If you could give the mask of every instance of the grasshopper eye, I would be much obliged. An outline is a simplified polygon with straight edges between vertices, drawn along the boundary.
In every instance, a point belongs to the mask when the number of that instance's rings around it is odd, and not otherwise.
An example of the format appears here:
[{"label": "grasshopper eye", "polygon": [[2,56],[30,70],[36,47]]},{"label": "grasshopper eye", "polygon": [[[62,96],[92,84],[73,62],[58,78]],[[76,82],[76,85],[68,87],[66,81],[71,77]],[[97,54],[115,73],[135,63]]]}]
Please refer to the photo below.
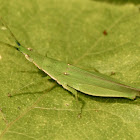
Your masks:
[{"label": "grasshopper eye", "polygon": [[30,51],[33,51],[33,49],[31,48],[26,48]]},{"label": "grasshopper eye", "polygon": [[65,72],[64,75],[68,75],[69,74]]},{"label": "grasshopper eye", "polygon": [[24,54],[26,59],[31,62],[33,61],[33,59],[29,57],[31,56],[28,56],[30,55]]}]

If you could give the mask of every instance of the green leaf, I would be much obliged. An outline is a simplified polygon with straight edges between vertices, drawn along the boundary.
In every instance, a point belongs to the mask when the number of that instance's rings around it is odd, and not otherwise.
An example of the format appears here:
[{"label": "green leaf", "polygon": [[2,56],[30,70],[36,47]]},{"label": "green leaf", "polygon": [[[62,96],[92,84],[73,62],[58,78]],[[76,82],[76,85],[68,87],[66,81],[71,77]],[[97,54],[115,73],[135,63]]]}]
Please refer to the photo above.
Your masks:
[{"label": "green leaf", "polygon": [[[47,55],[52,58],[66,62],[89,71],[94,71],[94,68],[107,75],[112,72],[116,74],[110,76],[130,84],[136,87],[140,87],[140,13],[136,3],[124,3],[116,4],[113,2],[85,0],[48,0],[42,1],[38,0],[22,1],[13,0],[11,1],[1,1],[0,7],[1,15],[4,19],[23,46],[29,47],[43,55]],[[43,72],[39,71],[33,64],[26,60],[22,54],[17,51],[0,43],[0,138],[3,140],[20,140],[24,139],[29,140],[35,139],[40,140],[84,140],[88,139],[101,140],[120,139],[133,140],[140,139],[140,107],[140,97],[133,101],[121,98],[108,98],[94,97],[79,93],[80,98],[85,102],[81,119],[78,115],[80,111],[81,101],[77,102],[73,96],[54,81],[47,80]],[[0,41],[14,45],[14,41],[10,36],[5,28],[1,24],[0,29]],[[8,97],[11,93],[12,97]]]}]

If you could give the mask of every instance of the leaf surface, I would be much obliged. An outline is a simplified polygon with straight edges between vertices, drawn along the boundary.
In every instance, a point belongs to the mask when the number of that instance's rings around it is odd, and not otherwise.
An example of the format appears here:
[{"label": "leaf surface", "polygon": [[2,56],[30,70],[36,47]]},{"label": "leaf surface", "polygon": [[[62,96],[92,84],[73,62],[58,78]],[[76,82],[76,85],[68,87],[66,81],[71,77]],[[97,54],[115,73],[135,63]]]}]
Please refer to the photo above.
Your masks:
[{"label": "leaf surface", "polygon": [[[55,59],[63,61],[92,72],[95,68],[104,74],[109,75],[111,72],[116,74],[110,76],[130,84],[136,87],[140,87],[140,14],[138,8],[138,3],[131,2],[118,4],[113,2],[85,0],[45,0],[15,1],[1,1],[0,7],[1,15],[4,19],[23,46],[29,47],[43,55],[46,55]],[[35,139],[40,140],[85,140],[90,139],[99,140],[122,139],[133,140],[140,139],[139,129],[140,131],[140,97],[133,101],[121,98],[105,98],[89,96],[79,93],[79,97],[85,102],[81,118],[77,117],[80,111],[81,102],[76,102],[73,96],[54,81],[47,80],[46,75],[37,69],[33,64],[26,60],[22,54],[17,51],[0,43],[0,138],[3,140],[20,140],[24,139],[29,140]],[[10,36],[5,28],[1,24],[0,29],[0,41],[14,45],[14,41]],[[11,93],[12,97],[8,97]]]}]

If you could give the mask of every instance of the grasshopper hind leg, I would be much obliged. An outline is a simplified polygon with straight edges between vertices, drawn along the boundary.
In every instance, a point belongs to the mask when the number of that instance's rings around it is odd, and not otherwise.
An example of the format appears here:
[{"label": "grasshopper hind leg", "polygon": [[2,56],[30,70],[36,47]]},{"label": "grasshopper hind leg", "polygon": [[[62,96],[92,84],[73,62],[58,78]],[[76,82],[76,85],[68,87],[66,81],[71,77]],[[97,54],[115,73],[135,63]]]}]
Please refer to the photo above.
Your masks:
[{"label": "grasshopper hind leg", "polygon": [[65,84],[63,85],[62,85],[65,89],[71,92],[75,97],[78,102],[78,95],[77,91],[73,88],[72,88],[69,86]]},{"label": "grasshopper hind leg", "polygon": [[76,101],[80,101],[82,105],[80,109],[80,113],[78,114],[78,118],[81,118],[83,109],[85,105],[85,102],[79,97],[78,96],[77,90],[76,90],[73,88],[65,84],[63,85],[62,85],[65,89],[71,92],[75,97]]}]

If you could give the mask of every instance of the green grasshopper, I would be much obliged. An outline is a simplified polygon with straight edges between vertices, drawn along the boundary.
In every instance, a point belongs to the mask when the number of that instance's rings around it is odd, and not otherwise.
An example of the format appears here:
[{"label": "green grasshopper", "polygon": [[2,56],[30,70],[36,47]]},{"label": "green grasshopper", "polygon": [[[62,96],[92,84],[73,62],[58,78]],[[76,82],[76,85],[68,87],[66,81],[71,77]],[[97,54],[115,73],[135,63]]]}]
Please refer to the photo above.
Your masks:
[{"label": "green grasshopper", "polygon": [[45,72],[48,76],[54,80],[59,84],[65,89],[71,92],[77,99],[77,91],[79,91],[85,94],[92,95],[92,96],[111,97],[122,97],[130,99],[134,99],[137,97],[135,96],[140,96],[140,89],[124,84],[117,80],[103,74],[96,72],[89,72],[87,71],[74,66],[61,61],[56,60],[48,57],[43,56],[33,51],[22,46],[18,40],[16,38],[8,26],[4,23],[2,19],[2,24],[6,27],[10,34],[13,38],[15,40],[16,44],[15,48],[25,56],[25,58],[31,62],[37,67],[41,70]]}]

